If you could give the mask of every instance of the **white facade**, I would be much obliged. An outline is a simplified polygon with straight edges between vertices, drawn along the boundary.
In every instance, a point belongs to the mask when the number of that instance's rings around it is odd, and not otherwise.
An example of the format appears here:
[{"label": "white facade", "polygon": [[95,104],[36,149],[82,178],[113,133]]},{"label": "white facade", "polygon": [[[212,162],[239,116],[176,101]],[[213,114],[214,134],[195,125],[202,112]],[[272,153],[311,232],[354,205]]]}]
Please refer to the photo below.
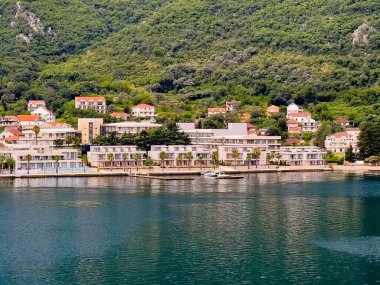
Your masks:
[{"label": "white facade", "polygon": [[342,153],[346,151],[350,146],[351,145],[354,153],[358,153],[359,151],[358,144],[357,146],[358,140],[358,136],[360,131],[357,129],[349,129],[344,132],[339,132],[326,137],[325,142],[325,148],[329,151],[336,153]]},{"label": "white facade", "polygon": [[[41,128],[39,133],[37,137],[37,143],[38,145],[49,146],[54,146],[54,141],[58,139],[64,140],[63,141],[64,146],[66,137],[70,137],[74,138],[76,134],[76,133],[75,129],[71,128]],[[24,130],[23,132],[24,136],[20,137],[18,144],[25,144],[34,145],[36,144],[36,140],[35,133],[31,130]]]},{"label": "white facade", "polygon": [[[248,154],[252,155],[251,161],[251,165],[267,165],[266,157],[268,153],[270,153],[268,147],[263,145],[259,146],[259,145],[255,146],[251,145],[237,146],[228,146],[222,145],[218,147],[219,160],[220,160],[231,165],[235,165],[239,166],[248,165],[249,161],[247,159]],[[253,153],[255,149],[259,149],[260,153],[257,157],[253,157]],[[236,150],[240,155],[237,159],[233,158],[233,152]]]},{"label": "white facade", "polygon": [[28,111],[31,112],[41,107],[46,107],[46,104],[44,100],[30,100],[28,103]]},{"label": "white facade", "polygon": [[46,122],[55,122],[55,115],[49,110],[45,107],[40,107],[30,113],[33,115],[35,115],[39,116],[40,119]]},{"label": "white facade", "polygon": [[148,122],[121,122],[119,123],[114,123],[102,124],[101,126],[101,130],[100,132],[102,136],[112,132],[116,132],[120,134],[129,133],[139,133],[139,132],[153,128],[161,127],[163,125],[161,124],[154,123]]},{"label": "white facade", "polygon": [[75,97],[75,107],[76,109],[87,110],[91,109],[99,113],[106,113],[106,101],[104,97]]},{"label": "white facade", "polygon": [[[136,166],[137,164],[142,165],[143,160],[145,160],[145,151],[137,151],[137,146],[91,146],[90,150],[87,154],[88,160],[92,167],[104,167],[108,168],[112,167],[121,168],[131,166]],[[136,153],[141,153],[141,161],[136,161],[135,157]],[[109,154],[112,154],[112,162],[109,158]]]},{"label": "white facade", "polygon": [[289,106],[288,104],[287,111],[287,116],[288,116],[293,113],[301,113],[303,112],[303,108],[293,103],[292,102]]},{"label": "white facade", "polygon": [[[280,162],[290,166],[320,166],[325,165],[324,157],[328,152],[317,147],[301,147],[285,146],[280,148]],[[276,157],[272,161],[277,161]]]},{"label": "white facade", "polygon": [[133,107],[131,115],[134,117],[141,118],[146,118],[153,121],[156,116],[155,111],[155,107],[147,104],[140,104]]},{"label": "white facade", "polygon": [[[212,152],[216,150],[204,148],[206,147],[199,145],[172,145],[168,146],[162,145],[153,145],[148,153],[148,155],[152,158],[154,162],[161,162],[160,155],[161,152],[165,152],[167,157],[164,162],[164,166],[170,167],[193,166],[203,166],[212,165]],[[193,159],[189,161],[186,158],[186,154],[191,152]],[[181,160],[176,159],[180,156]],[[200,157],[202,158],[201,160],[197,159]]]},{"label": "white facade", "polygon": [[[78,150],[73,148],[51,149],[47,147],[43,146],[17,145],[12,145],[0,150],[0,155],[12,156],[15,161],[15,168],[16,174],[26,174],[29,168],[30,174],[37,173],[41,174],[42,173],[56,172],[56,167],[60,173],[68,169],[79,168],[83,166],[82,162],[79,156]],[[28,155],[31,155],[31,161],[27,160]],[[57,164],[56,157],[60,157]]]}]

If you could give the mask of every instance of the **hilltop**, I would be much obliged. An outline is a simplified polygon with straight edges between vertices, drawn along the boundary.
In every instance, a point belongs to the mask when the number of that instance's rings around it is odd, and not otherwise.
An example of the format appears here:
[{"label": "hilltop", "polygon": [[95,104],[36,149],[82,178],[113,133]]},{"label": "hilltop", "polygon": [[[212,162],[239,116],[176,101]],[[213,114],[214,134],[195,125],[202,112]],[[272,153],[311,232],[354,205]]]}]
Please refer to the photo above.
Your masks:
[{"label": "hilltop", "polygon": [[[60,116],[67,117],[71,106],[68,101],[79,95],[94,94],[107,95],[113,110],[127,109],[133,104],[142,102],[155,104],[162,117],[176,117],[180,122],[204,115],[206,108],[220,106],[225,100],[233,98],[244,103],[240,112],[251,112],[254,105],[263,107],[270,103],[284,105],[293,101],[308,108],[318,119],[327,120],[344,115],[359,123],[371,116],[378,116],[380,89],[379,84],[380,62],[380,2],[375,0],[326,0],[299,1],[295,0],[219,1],[190,0],[154,1],[47,0],[21,1],[19,9],[15,1],[7,0],[0,4],[1,49],[0,86],[3,102],[8,103],[15,99],[44,98],[52,109]],[[33,21],[28,21],[29,16],[35,17]],[[37,24],[35,28],[31,27],[30,22]]]}]

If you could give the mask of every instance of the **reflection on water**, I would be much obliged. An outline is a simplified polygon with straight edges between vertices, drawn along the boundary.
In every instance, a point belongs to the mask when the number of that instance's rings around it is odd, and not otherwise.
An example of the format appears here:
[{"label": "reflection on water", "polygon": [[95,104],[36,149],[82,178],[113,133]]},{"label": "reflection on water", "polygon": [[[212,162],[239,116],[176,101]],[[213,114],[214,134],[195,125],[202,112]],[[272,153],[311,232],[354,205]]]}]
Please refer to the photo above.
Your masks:
[{"label": "reflection on water", "polygon": [[375,260],[380,261],[380,237],[367,236],[363,237],[349,237],[341,238],[336,240],[320,241],[315,243],[319,246],[330,250],[338,251],[367,258],[370,260]]},{"label": "reflection on water", "polygon": [[102,178],[78,178],[20,179],[3,184],[0,193],[0,284],[303,284],[307,283],[326,284],[338,283],[355,284],[372,284],[380,281],[379,239],[380,233],[380,183],[376,180],[346,179],[342,176],[331,173],[283,173],[279,174],[251,174],[240,180],[219,180],[197,177],[192,181],[166,181],[124,177]]}]

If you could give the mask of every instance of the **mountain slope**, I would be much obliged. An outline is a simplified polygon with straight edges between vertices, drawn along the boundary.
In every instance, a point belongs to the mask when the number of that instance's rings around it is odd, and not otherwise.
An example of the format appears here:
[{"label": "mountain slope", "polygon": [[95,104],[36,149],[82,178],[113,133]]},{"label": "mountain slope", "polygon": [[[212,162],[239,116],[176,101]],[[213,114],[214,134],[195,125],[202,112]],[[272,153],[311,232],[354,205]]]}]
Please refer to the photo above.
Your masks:
[{"label": "mountain slope", "polygon": [[[63,98],[70,99],[77,95],[93,93],[100,94],[123,95],[125,105],[143,101],[158,104],[162,113],[168,115],[181,113],[182,120],[202,115],[207,106],[215,106],[227,97],[233,97],[242,101],[245,106],[243,110],[250,111],[251,104],[264,104],[268,102],[284,104],[292,100],[309,107],[321,118],[350,113],[356,121],[363,120],[368,113],[376,112],[379,97],[380,49],[380,2],[375,0],[356,1],[352,0],[312,0],[308,1],[294,0],[221,1],[211,0],[173,0],[146,6],[144,10],[144,16],[135,21],[116,20],[117,29],[100,33],[101,37],[90,30],[89,34],[94,35],[93,40],[88,42],[89,48],[80,47],[81,54],[72,56],[64,63],[53,62],[44,66],[29,90],[29,94],[44,97],[52,104]],[[95,8],[101,1],[91,0],[80,2]],[[359,105],[369,105],[364,113],[354,109]],[[108,13],[97,18],[106,21]],[[114,1],[109,1],[109,7],[117,6]],[[132,13],[141,6],[137,5],[131,8]],[[53,104],[58,109],[62,104]],[[322,102],[334,102],[327,105]],[[106,27],[100,23],[98,27]]]}]

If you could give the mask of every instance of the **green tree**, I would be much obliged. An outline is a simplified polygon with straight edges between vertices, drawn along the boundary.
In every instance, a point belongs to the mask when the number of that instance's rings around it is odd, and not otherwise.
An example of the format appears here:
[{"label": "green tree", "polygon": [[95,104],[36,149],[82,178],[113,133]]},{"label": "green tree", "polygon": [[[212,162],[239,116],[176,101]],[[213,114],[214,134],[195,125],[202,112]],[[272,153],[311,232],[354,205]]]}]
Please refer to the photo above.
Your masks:
[{"label": "green tree", "polygon": [[72,141],[74,141],[72,137],[71,136],[67,136],[65,139],[65,141],[68,147],[69,146],[74,142]]},{"label": "green tree", "polygon": [[0,175],[2,173],[5,161],[6,161],[6,159],[4,155],[0,155]]},{"label": "green tree", "polygon": [[13,157],[10,156],[6,158],[6,164],[11,174],[12,174],[13,171],[15,167],[15,159],[14,161]]},{"label": "green tree", "polygon": [[274,154],[274,158],[278,159],[277,160],[277,167],[278,169],[280,165],[280,161],[282,157],[281,153],[278,152]]},{"label": "green tree", "polygon": [[136,153],[134,157],[135,159],[137,171],[139,170],[139,165],[142,158],[142,157],[141,153]]},{"label": "green tree", "polygon": [[145,161],[145,165],[147,166],[149,170],[151,170],[154,163],[153,159],[151,158],[153,157],[148,156]]},{"label": "green tree", "polygon": [[350,144],[348,148],[345,151],[345,160],[349,162],[354,162],[356,157],[353,151],[353,148],[351,144]]},{"label": "green tree", "polygon": [[211,155],[211,157],[214,169],[215,170],[217,165],[219,161],[219,155],[218,151],[213,151]]},{"label": "green tree", "polygon": [[88,156],[84,154],[81,156],[81,157],[84,173],[86,170],[86,166],[87,166],[89,162],[88,161]]},{"label": "green tree", "polygon": [[31,154],[27,154],[26,156],[27,164],[27,174],[29,174],[30,170],[30,162],[32,159],[32,155]]},{"label": "green tree", "polygon": [[61,156],[59,155],[55,155],[53,159],[54,159],[56,166],[56,173],[58,173],[59,165],[59,161],[61,160]]},{"label": "green tree", "polygon": [[123,171],[125,172],[126,171],[126,167],[128,159],[128,155],[127,154],[123,154],[122,156],[123,164]]},{"label": "green tree", "polygon": [[199,154],[197,158],[197,161],[199,166],[202,172],[203,164],[203,158],[201,154]]},{"label": "green tree", "polygon": [[181,167],[182,166],[182,162],[183,158],[182,159],[182,154],[178,154],[177,158],[176,159],[176,163],[177,167]]},{"label": "green tree", "polygon": [[108,160],[110,164],[110,169],[112,173],[113,168],[114,154],[112,153],[108,153],[107,156],[107,160]]},{"label": "green tree", "polygon": [[74,137],[73,144],[73,145],[75,148],[79,148],[81,146],[81,142],[82,142],[80,137]]},{"label": "green tree", "polygon": [[57,148],[59,148],[63,146],[63,140],[61,139],[55,139],[53,142],[54,146]]},{"label": "green tree", "polygon": [[33,126],[32,130],[35,135],[35,142],[37,146],[38,143],[38,136],[41,130],[39,126],[38,125],[34,125],[36,126]]},{"label": "green tree", "polygon": [[255,148],[254,147],[253,152],[252,154],[255,161],[255,165],[257,169],[258,166],[258,161],[257,161],[260,156],[261,152],[259,148]]},{"label": "green tree", "polygon": [[185,154],[185,158],[188,162],[188,167],[190,172],[191,166],[191,162],[194,158],[192,152],[188,151],[190,152],[188,152]]},{"label": "green tree", "polygon": [[234,159],[234,167],[236,170],[237,163],[237,159],[241,158],[240,157],[240,151],[239,153],[238,149],[234,148],[232,151],[231,157]]},{"label": "green tree", "polygon": [[159,153],[159,157],[161,162],[160,166],[161,164],[161,168],[163,168],[165,165],[165,161],[167,158],[167,153],[164,151],[162,151]]},{"label": "green tree", "polygon": [[361,126],[361,130],[359,135],[358,138],[358,144],[360,156],[364,159],[373,156],[380,156],[380,123],[378,122],[366,122]]},{"label": "green tree", "polygon": [[253,157],[253,154],[251,153],[247,153],[247,156],[246,157],[248,169],[250,169],[251,162]]}]

